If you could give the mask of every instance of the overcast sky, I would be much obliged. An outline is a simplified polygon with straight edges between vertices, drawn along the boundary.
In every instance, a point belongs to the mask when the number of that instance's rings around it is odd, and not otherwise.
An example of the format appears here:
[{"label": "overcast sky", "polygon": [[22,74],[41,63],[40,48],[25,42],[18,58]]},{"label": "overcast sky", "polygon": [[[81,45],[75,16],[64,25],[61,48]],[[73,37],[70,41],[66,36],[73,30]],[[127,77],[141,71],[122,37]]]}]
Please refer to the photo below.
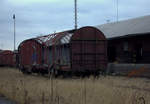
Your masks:
[{"label": "overcast sky", "polygon": [[[44,34],[49,34],[54,32],[55,30],[56,32],[75,28],[74,27],[74,0],[0,0],[0,49],[13,49],[13,17],[12,19],[13,14],[16,14],[16,36],[17,41],[16,42],[17,46],[24,40]],[[117,14],[116,9],[117,11],[117,0],[78,0],[78,26],[80,27],[85,26],[89,26],[98,25],[106,23],[107,20],[110,20],[111,22],[115,22],[117,17],[116,14]],[[137,17],[142,16],[149,15],[150,13],[150,0],[119,0],[119,20],[123,20]]]}]

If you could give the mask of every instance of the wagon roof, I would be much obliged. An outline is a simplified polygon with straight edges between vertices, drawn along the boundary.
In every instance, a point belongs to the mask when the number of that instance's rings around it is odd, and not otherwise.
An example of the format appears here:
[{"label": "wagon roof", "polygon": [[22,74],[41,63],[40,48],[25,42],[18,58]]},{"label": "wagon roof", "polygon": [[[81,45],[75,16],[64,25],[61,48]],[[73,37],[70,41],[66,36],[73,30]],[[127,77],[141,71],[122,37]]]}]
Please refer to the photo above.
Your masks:
[{"label": "wagon roof", "polygon": [[13,54],[13,51],[9,50],[2,50],[1,52],[0,50],[0,54]]},{"label": "wagon roof", "polygon": [[61,32],[63,33],[58,33],[52,34],[45,36],[35,38],[35,40],[39,42],[41,44],[43,44],[47,46],[52,46],[53,44],[57,44],[55,45],[60,44],[65,44],[69,43],[70,39],[72,35],[71,33],[65,32]]},{"label": "wagon roof", "polygon": [[[68,30],[70,31],[66,31],[52,34],[47,35],[34,38],[30,39],[29,40],[35,40],[36,41],[40,44],[44,45],[48,47],[49,46],[51,46],[55,44],[55,45],[62,44],[68,44],[69,43],[74,31],[75,30]],[[29,41],[27,40],[26,40],[23,42],[27,41]]]},{"label": "wagon roof", "polygon": [[107,39],[108,38],[113,38],[125,36],[131,36],[137,34],[139,34],[150,33],[150,15],[146,16],[145,16],[132,19],[122,21],[110,23],[105,24],[96,26],[99,29],[103,32]]}]

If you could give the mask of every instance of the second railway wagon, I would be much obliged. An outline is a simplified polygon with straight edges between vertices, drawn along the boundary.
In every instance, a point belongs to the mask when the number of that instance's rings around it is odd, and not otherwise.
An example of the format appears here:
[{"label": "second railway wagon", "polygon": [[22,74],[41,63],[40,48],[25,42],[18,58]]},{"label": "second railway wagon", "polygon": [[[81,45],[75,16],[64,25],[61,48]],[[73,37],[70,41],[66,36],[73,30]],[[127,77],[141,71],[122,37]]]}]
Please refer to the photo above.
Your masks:
[{"label": "second railway wagon", "polygon": [[8,50],[4,50],[0,52],[0,66],[16,66],[16,54],[12,51]]},{"label": "second railway wagon", "polygon": [[86,26],[88,27],[83,27],[79,29],[75,30],[66,31],[52,34],[35,38],[26,40],[22,42],[19,46],[18,50],[19,56],[19,66],[21,71],[27,73],[37,72],[42,73],[52,73],[55,75],[67,73],[80,74],[95,74],[100,72],[105,72],[107,65],[107,43],[106,39],[104,35],[101,31],[94,27],[90,27]]}]

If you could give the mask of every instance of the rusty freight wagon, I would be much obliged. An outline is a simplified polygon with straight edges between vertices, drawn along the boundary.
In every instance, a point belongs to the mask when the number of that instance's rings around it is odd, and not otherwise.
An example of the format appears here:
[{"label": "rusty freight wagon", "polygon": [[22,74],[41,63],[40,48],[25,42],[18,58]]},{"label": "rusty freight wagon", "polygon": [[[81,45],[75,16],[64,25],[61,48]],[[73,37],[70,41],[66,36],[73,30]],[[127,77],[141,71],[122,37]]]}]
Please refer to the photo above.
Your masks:
[{"label": "rusty freight wagon", "polygon": [[49,72],[54,74],[55,75],[67,73],[79,74],[83,73],[90,74],[94,73],[99,73],[100,71],[104,72],[106,70],[107,64],[107,43],[106,39],[104,35],[101,31],[94,27],[84,27],[77,30],[73,30],[67,31],[62,32],[39,37],[23,41],[19,46],[19,57],[20,69],[24,72],[30,73],[32,72],[36,72],[47,73]]},{"label": "rusty freight wagon", "polygon": [[0,52],[0,66],[16,66],[16,61],[15,56],[16,56],[14,52],[9,50],[4,50]]}]

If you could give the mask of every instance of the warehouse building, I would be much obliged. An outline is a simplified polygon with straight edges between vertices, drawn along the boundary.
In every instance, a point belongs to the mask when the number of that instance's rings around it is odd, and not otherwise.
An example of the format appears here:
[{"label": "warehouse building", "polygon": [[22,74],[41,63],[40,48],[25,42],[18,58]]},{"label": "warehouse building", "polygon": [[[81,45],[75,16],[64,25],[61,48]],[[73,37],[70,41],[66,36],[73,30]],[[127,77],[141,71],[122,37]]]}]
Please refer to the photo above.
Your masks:
[{"label": "warehouse building", "polygon": [[128,63],[136,63],[143,64],[150,63],[150,16],[145,16],[136,18],[133,19],[127,20],[111,23],[109,23],[97,26],[105,35],[108,40],[108,58],[109,62]]}]

